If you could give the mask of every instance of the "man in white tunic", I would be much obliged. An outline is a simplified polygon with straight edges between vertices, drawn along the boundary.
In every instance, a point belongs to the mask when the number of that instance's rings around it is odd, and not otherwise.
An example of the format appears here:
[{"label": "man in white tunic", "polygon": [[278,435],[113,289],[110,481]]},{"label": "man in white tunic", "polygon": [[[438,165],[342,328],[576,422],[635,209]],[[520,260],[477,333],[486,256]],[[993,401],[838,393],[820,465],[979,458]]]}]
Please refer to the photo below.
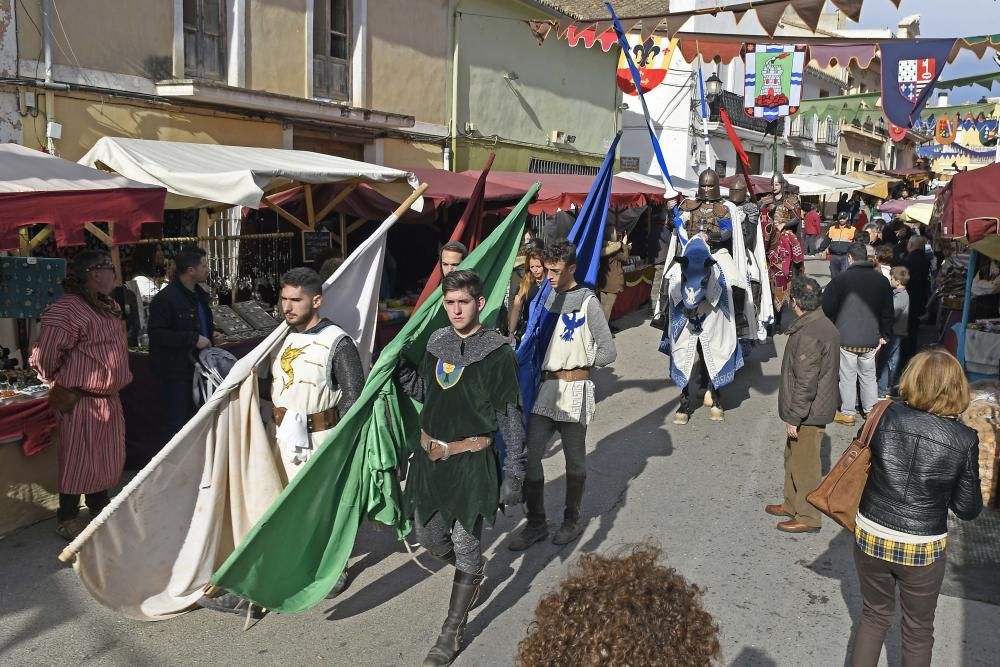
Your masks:
[{"label": "man in white tunic", "polygon": [[570,243],[557,243],[543,249],[543,259],[551,289],[545,304],[547,311],[557,314],[558,319],[543,360],[541,384],[528,423],[527,447],[528,459],[524,489],[528,523],[509,543],[510,550],[521,551],[548,537],[544,503],[544,479],[542,460],[547,445],[556,432],[560,434],[566,465],[566,503],[562,525],[551,540],[556,545],[568,544],[582,532],[580,512],[586,475],[585,448],[586,431],[595,411],[594,385],[591,379],[591,367],[603,367],[616,359],[616,348],[598,298],[591,289],[577,284],[574,275],[576,264],[575,248]]},{"label": "man in white tunic", "polygon": [[[330,434],[331,430],[357,400],[364,384],[365,376],[355,341],[340,327],[319,314],[322,300],[322,282],[318,273],[311,268],[301,267],[286,272],[281,279],[281,307],[290,329],[270,364],[270,398],[273,405],[276,444],[289,482]],[[229,592],[211,598],[204,597],[198,602],[201,606],[219,611],[242,613],[245,601]],[[346,570],[332,591],[338,594],[347,584]],[[262,394],[268,394],[266,380],[262,378]]]}]

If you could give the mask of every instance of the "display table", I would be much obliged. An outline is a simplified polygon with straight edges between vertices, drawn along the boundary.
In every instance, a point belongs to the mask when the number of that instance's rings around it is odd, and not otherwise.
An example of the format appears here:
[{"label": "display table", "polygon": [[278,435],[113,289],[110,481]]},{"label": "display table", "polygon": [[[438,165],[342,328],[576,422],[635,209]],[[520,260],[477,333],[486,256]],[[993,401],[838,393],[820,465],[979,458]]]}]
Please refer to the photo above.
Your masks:
[{"label": "display table", "polygon": [[[162,387],[152,368],[149,354],[144,352],[129,352],[129,362],[134,381],[120,393],[126,427],[126,469],[138,469],[146,465],[166,443],[162,441],[161,426],[163,418]],[[224,343],[221,347],[238,358],[243,357],[255,348],[265,337],[260,337],[232,343]]]},{"label": "display table", "polygon": [[655,275],[655,265],[650,265],[645,267],[624,273],[625,287],[618,295],[612,310],[611,320],[614,320],[629,314],[635,311],[650,300],[653,279]]},{"label": "display table", "polygon": [[[58,505],[58,439],[54,431],[54,421],[48,413],[47,397],[31,400],[20,401],[0,406],[0,490],[0,537],[18,529],[47,518],[53,514]],[[25,443],[24,429],[32,429],[35,442]],[[38,437],[43,438],[48,444],[39,448]],[[18,424],[23,420],[31,422]]]}]

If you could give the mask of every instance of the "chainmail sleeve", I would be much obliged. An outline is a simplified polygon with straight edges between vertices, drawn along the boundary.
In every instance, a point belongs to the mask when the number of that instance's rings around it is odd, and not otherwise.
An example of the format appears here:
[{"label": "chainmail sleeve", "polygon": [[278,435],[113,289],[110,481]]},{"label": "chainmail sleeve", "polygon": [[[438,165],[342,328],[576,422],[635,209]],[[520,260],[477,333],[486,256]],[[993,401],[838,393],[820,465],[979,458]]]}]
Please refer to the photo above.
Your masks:
[{"label": "chainmail sleeve", "polygon": [[595,344],[593,366],[602,367],[616,361],[617,353],[613,337],[598,299],[594,298],[589,301],[587,307],[587,325],[590,329]]},{"label": "chainmail sleeve", "polygon": [[518,405],[507,403],[505,411],[496,411],[498,429],[502,434],[506,448],[505,459],[503,463],[503,467],[506,475],[523,480],[525,476],[526,458],[524,418],[522,408]]},{"label": "chainmail sleeve", "polygon": [[418,370],[407,364],[403,355],[401,354],[394,373],[394,376],[401,390],[407,395],[417,401],[423,403],[426,397],[426,386],[423,378],[420,374]]},{"label": "chainmail sleeve", "polygon": [[346,414],[359,397],[365,381],[365,377],[358,350],[354,342],[349,336],[345,336],[336,346],[331,367],[331,386],[339,386],[341,391],[341,397],[338,407],[338,413],[342,416]]}]

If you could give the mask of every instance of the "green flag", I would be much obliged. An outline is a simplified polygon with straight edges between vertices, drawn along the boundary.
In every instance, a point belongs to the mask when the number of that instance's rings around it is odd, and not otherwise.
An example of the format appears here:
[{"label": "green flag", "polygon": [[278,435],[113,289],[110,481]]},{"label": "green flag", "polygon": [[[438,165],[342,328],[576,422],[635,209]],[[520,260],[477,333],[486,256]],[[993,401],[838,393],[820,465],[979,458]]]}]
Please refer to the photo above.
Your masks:
[{"label": "green flag", "polygon": [[[409,350],[408,356],[421,357],[431,332],[448,324],[440,291],[423,303],[376,362],[357,401],[252,530],[212,577],[212,582],[268,609],[283,612],[302,612],[323,600],[338,580],[351,553],[361,521],[367,517],[397,528],[401,536],[410,530],[409,521],[402,511],[397,467],[418,445],[419,428],[415,403],[399,391],[392,377],[400,352]],[[494,232],[467,257],[460,268],[474,270],[483,278],[487,299],[482,321],[492,322],[501,306],[522,236],[528,205],[540,187],[536,183]]]}]

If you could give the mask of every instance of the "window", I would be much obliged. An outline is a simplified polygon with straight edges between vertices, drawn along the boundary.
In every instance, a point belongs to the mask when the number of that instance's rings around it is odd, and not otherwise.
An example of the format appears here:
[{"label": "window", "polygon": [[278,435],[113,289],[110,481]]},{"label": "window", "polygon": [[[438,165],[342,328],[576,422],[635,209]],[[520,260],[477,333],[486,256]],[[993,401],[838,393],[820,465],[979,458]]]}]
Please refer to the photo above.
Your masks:
[{"label": "window", "polygon": [[314,8],[313,27],[313,96],[318,97],[346,100],[349,96],[350,25],[349,0],[316,0]]},{"label": "window", "polygon": [[786,156],[783,163],[783,173],[787,174],[794,173],[796,168],[801,164],[801,159],[796,157]]},{"label": "window", "polygon": [[715,167],[715,172],[721,177],[726,177],[727,161],[723,160],[716,160]]},{"label": "window", "polygon": [[600,167],[576,164],[544,159],[543,158],[531,157],[529,161],[528,173],[551,174],[597,175]]},{"label": "window", "polygon": [[185,75],[195,78],[222,80],[226,78],[226,25],[225,0],[184,0],[183,7]]},{"label": "window", "polygon": [[756,152],[747,151],[747,155],[749,159],[750,163],[748,170],[750,174],[754,174],[755,175],[760,174],[761,164],[761,154]]},{"label": "window", "polygon": [[849,159],[845,157],[846,158],[841,158],[841,174],[846,174],[850,172],[849,165]]},{"label": "window", "polygon": [[825,98],[830,96],[829,90],[821,89],[819,91],[819,98]]}]

